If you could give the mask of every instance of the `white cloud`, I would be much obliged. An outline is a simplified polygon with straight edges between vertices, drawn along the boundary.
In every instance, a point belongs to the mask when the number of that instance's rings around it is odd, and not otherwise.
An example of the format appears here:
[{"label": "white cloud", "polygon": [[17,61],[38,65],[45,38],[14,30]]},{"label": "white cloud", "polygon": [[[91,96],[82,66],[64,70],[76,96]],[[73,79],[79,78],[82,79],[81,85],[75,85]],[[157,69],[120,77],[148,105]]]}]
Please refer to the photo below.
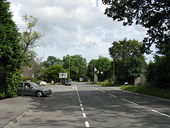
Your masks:
[{"label": "white cloud", "polygon": [[94,0],[61,0],[63,1],[53,0],[10,0],[12,4],[11,9],[14,15],[14,19],[21,30],[25,27],[22,18],[24,14],[31,15],[39,19],[38,26],[39,31],[43,34],[43,38],[38,42],[44,42],[40,46],[36,48],[39,57],[46,59],[49,55],[54,56],[61,58],[63,56],[67,54],[80,54],[85,57],[89,60],[93,58],[97,58],[100,55],[109,57],[108,49],[113,41],[121,40],[126,37],[129,39],[137,39],[140,41],[142,40],[145,34],[145,29],[135,25],[126,27],[122,26],[122,23],[118,22],[113,22],[113,20],[107,17],[104,13],[105,6],[100,1]]}]

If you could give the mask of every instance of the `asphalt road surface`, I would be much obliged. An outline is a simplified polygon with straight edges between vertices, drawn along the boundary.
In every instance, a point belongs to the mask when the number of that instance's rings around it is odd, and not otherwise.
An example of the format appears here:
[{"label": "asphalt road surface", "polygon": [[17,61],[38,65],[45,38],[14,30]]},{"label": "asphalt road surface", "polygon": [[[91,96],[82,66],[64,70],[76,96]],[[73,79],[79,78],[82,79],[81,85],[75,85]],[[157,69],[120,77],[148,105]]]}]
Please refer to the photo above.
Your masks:
[{"label": "asphalt road surface", "polygon": [[48,97],[36,98],[38,97],[32,97],[32,102],[36,103],[33,110],[27,115],[22,118],[19,122],[14,125],[14,128],[84,128],[88,127],[95,128],[170,128],[170,101],[149,96],[131,93],[124,91],[118,89],[113,87],[105,87],[93,86],[87,83],[73,83],[72,86],[62,86],[60,85],[52,86],[54,92],[52,96]]}]

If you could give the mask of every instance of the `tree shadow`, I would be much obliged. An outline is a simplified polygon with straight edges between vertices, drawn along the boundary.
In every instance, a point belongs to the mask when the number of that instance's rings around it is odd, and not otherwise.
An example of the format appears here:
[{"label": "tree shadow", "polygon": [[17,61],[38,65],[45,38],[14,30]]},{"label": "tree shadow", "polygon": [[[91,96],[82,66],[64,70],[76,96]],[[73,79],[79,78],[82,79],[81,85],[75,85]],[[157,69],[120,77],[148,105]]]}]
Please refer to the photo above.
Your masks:
[{"label": "tree shadow", "polygon": [[[29,127],[34,127],[38,128],[39,127],[44,128],[51,127],[49,128],[57,127],[62,128],[60,127],[67,128],[80,128],[85,127],[84,123],[85,119],[89,121],[91,127],[100,128],[145,128],[169,128],[170,124],[169,118],[156,114],[145,108],[140,107],[121,100],[121,98],[116,98],[110,97],[106,94],[107,92],[115,95],[119,95],[119,97],[123,97],[128,99],[131,97],[137,100],[142,104],[147,104],[147,102],[149,106],[149,101],[147,101],[138,96],[137,97],[133,95],[129,94],[123,96],[122,92],[117,90],[108,90],[103,87],[100,88],[106,92],[105,94],[97,90],[92,89],[87,86],[84,86],[80,88],[78,87],[80,97],[84,108],[84,112],[87,114],[87,118],[82,118],[82,113],[80,109],[80,104],[78,100],[77,94],[75,90],[59,91],[53,93],[52,96],[46,97],[36,98],[38,97],[32,97],[33,101],[29,103],[35,108],[32,113],[24,117],[23,123],[20,123],[20,126],[26,127],[31,128]],[[70,88],[69,86],[65,88]]]}]

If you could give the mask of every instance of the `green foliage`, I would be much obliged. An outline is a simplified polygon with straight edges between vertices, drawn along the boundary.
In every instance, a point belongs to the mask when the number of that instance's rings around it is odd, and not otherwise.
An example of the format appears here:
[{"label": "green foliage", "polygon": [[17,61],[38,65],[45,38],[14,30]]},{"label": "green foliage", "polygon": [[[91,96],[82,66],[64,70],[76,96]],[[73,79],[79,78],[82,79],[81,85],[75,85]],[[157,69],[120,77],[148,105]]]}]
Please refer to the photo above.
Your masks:
[{"label": "green foliage", "polygon": [[6,97],[11,97],[15,96],[17,92],[17,88],[15,88],[19,85],[19,81],[20,83],[22,79],[21,74],[19,71],[15,71],[17,72],[14,72],[10,73],[12,72],[8,73],[8,74],[6,78],[6,83],[7,83],[5,91],[6,95]]},{"label": "green foliage", "polygon": [[94,70],[97,60],[93,59],[88,63],[87,72],[88,79],[89,77],[92,82],[94,79]]},{"label": "green foliage", "polygon": [[63,68],[61,65],[53,65],[51,66],[47,67],[49,68],[44,69],[44,70],[41,75],[41,79],[45,81],[50,83],[52,81],[56,82],[54,83],[59,82],[59,73],[69,73],[64,69]]},{"label": "green foliage", "polygon": [[16,87],[18,84],[20,80],[20,74],[18,70],[19,70],[22,62],[21,48],[19,44],[19,34],[17,30],[17,28],[14,22],[13,22],[11,13],[9,9],[10,5],[6,0],[1,0],[0,3],[0,98],[11,97],[16,95]]},{"label": "green foliage", "polygon": [[134,92],[145,94],[146,94],[159,97],[170,99],[170,89],[161,89],[149,87],[143,86],[129,86],[131,85],[125,86],[126,85],[122,86],[121,85],[121,89],[129,91]]},{"label": "green foliage", "polygon": [[90,84],[95,85],[97,85],[105,87],[116,87],[121,85],[117,84],[116,84],[112,82],[93,82]]},{"label": "green foliage", "polygon": [[170,60],[170,56],[160,56],[162,57],[156,56],[154,64],[152,61],[148,66],[147,69],[147,81],[152,85],[156,87],[163,88],[170,88],[170,62],[169,64]]},{"label": "green foliage", "polygon": [[170,48],[170,31],[169,33],[170,28],[170,24],[169,20],[170,14],[170,1],[168,0],[102,0],[104,4],[108,5],[108,6],[105,11],[106,15],[114,20],[121,21],[123,21],[123,25],[132,25],[134,21],[137,24],[139,24],[148,29],[147,34],[149,36],[144,39],[144,44],[142,49],[147,52],[150,52],[149,49],[153,42],[154,43],[155,43],[159,51],[159,53],[166,55]]},{"label": "green foliage", "polygon": [[110,55],[113,59],[115,76],[116,80],[117,83],[122,84],[125,82],[130,82],[128,83],[133,84],[134,80],[134,78],[138,77],[142,72],[143,71],[146,64],[144,56],[140,51],[140,49],[142,46],[142,44],[135,40],[127,40],[125,39],[118,42],[114,41],[111,48],[109,48]]},{"label": "green foliage", "polygon": [[30,62],[31,61],[35,58],[36,54],[35,52],[31,50],[33,48],[37,46],[35,44],[38,39],[40,39],[41,36],[39,32],[38,31],[37,32],[35,28],[38,20],[36,20],[38,19],[32,16],[29,16],[25,15],[24,18],[26,24],[26,28],[25,31],[23,31],[20,38],[21,38],[21,41],[20,42],[22,47],[22,51],[24,58],[24,65],[28,65]]},{"label": "green foliage", "polygon": [[84,79],[88,78],[86,77],[87,73],[87,66],[86,59],[84,58],[80,55],[75,55],[71,56],[67,55],[68,56],[64,56],[63,59],[63,68],[67,70],[70,74],[70,79],[78,81],[80,77],[84,78]]},{"label": "green foliage", "polygon": [[[94,80],[94,73],[98,76],[98,80],[101,81],[107,80],[107,79],[111,78],[112,74],[111,67],[112,69],[111,62],[108,58],[100,56],[99,58],[95,60],[91,60],[88,65],[88,78],[89,76],[90,80]],[[94,68],[95,69],[97,70],[94,72]]]},{"label": "green foliage", "polygon": [[47,67],[54,65],[62,65],[62,60],[53,56],[48,56],[47,61],[44,61],[43,64],[46,68]]}]

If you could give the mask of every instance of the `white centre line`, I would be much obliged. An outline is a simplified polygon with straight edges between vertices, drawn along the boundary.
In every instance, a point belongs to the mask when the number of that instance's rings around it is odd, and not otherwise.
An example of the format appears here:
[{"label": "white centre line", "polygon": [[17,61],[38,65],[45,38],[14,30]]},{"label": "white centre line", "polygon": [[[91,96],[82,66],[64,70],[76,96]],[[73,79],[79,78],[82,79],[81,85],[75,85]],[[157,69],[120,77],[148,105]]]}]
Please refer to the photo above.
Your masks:
[{"label": "white centre line", "polygon": [[85,121],[85,125],[86,127],[90,127],[89,122],[87,121]]},{"label": "white centre line", "polygon": [[153,109],[151,111],[159,114],[170,118],[170,115],[165,114]]},{"label": "white centre line", "polygon": [[[77,94],[78,100],[79,101],[82,113],[82,115],[85,119],[87,117],[85,113],[84,114],[84,110],[81,100],[77,87],[75,85],[74,89],[75,88]],[[85,125],[86,127],[90,127],[89,122],[87,121],[85,121]]]},{"label": "white centre line", "polygon": [[86,114],[84,113],[82,113],[83,117],[86,118]]},{"label": "white centre line", "polygon": [[85,108],[81,107],[81,110],[84,111],[84,109]]}]

